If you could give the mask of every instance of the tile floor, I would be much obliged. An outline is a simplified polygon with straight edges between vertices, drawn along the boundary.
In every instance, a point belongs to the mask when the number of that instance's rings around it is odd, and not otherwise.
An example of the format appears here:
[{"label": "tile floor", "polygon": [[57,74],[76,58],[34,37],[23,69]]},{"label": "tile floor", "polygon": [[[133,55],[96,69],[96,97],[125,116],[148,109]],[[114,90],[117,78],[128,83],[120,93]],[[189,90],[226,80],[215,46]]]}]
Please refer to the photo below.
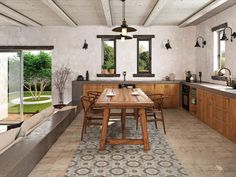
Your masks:
[{"label": "tile floor", "polygon": [[[188,113],[184,111],[176,110],[165,110],[165,116],[167,131],[166,139],[175,152],[178,158],[182,162],[190,177],[236,177],[236,145],[213,130],[203,123],[199,121]],[[77,117],[57,141],[31,173],[28,177],[63,177],[66,169],[73,155],[73,154],[80,142],[80,138],[81,124],[83,113],[80,113]],[[158,127],[162,128],[160,123]]]}]

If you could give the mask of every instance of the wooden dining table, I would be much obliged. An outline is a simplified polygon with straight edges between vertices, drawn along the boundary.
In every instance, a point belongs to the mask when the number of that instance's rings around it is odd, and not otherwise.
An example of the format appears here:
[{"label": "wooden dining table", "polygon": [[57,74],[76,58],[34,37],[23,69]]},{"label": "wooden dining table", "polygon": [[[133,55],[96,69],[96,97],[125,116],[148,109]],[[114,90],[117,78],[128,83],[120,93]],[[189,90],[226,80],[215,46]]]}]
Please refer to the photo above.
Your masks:
[{"label": "wooden dining table", "polygon": [[[101,135],[100,144],[100,150],[104,150],[105,149],[105,145],[106,143],[113,144],[139,144],[144,145],[144,151],[149,150],[149,140],[148,136],[146,116],[145,109],[154,106],[154,104],[152,100],[140,89],[129,89],[123,88],[121,89],[104,89],[104,90],[97,100],[95,104],[96,107],[105,109],[104,110]],[[126,113],[126,109],[131,109],[138,110],[140,115],[142,135],[142,139],[127,139],[125,136],[125,125]],[[121,139],[111,139],[107,140],[106,138],[107,134],[108,124],[110,116],[110,110],[112,109],[121,109],[121,125],[122,135]]]}]

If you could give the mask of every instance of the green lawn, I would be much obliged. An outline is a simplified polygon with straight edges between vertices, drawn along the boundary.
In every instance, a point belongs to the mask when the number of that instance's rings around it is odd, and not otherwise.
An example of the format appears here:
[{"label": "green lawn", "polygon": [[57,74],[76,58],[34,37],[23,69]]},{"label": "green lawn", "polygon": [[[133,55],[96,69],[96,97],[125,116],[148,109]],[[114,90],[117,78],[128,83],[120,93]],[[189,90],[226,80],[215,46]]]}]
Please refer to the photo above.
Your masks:
[{"label": "green lawn", "polygon": [[[33,113],[37,111],[40,111],[52,105],[51,101],[50,103],[39,104],[31,105],[24,105],[23,107],[23,111],[25,114],[29,113]],[[10,104],[9,107],[9,113],[19,113],[20,107],[20,105],[14,105]],[[20,97],[16,94],[11,94],[9,97],[9,99],[14,99]],[[24,92],[24,97],[28,97],[31,96],[30,92]],[[46,91],[41,95],[51,95],[51,91]],[[41,100],[44,100],[49,98],[41,98]]]},{"label": "green lawn", "polygon": [[50,98],[43,97],[41,98],[39,99],[41,100],[37,100],[30,98],[24,99],[24,102],[35,102],[40,101],[49,100]]}]

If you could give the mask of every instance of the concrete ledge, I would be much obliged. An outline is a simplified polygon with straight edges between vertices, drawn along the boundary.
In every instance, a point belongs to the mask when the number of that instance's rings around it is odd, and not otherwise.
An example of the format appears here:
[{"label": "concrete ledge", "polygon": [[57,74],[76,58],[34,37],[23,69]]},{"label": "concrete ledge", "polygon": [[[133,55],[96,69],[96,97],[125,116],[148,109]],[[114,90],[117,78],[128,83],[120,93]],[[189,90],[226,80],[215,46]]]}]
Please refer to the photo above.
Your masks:
[{"label": "concrete ledge", "polygon": [[65,130],[70,124],[76,116],[76,112],[75,109],[70,109],[72,110],[61,111],[54,114],[51,118],[46,121],[41,125],[35,129],[32,133],[27,136],[20,142],[16,144],[0,156],[0,177],[26,177],[38,163],[41,159],[55,142],[58,138]]}]

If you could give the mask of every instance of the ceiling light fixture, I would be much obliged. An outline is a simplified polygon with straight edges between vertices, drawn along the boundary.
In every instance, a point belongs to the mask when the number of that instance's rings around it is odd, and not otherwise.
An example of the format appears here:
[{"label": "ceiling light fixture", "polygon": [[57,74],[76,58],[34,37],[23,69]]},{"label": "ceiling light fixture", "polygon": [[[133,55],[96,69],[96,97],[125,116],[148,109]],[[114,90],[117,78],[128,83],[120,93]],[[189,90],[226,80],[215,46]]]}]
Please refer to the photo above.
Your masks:
[{"label": "ceiling light fixture", "polygon": [[131,27],[128,26],[126,22],[125,15],[125,0],[121,0],[122,2],[122,20],[123,18],[121,26],[115,28],[111,30],[115,32],[120,32],[122,37],[121,36],[121,40],[122,40],[126,39],[126,36],[128,36],[127,40],[128,39],[132,39],[133,38],[129,36],[128,35],[128,32],[133,32],[137,31],[135,28]]},{"label": "ceiling light fixture", "polygon": [[[206,47],[206,42],[202,36],[199,36],[197,39],[196,43],[194,47],[200,47],[204,48],[205,45]],[[199,44],[199,39],[202,39],[202,45]]]},{"label": "ceiling light fixture", "polygon": [[236,32],[233,33],[233,31],[231,27],[226,27],[223,32],[223,35],[221,39],[219,40],[224,41],[228,41],[228,37],[226,35],[226,29],[230,29],[231,33],[230,32],[231,36],[231,41],[232,43],[234,38],[235,40],[236,36]]}]

